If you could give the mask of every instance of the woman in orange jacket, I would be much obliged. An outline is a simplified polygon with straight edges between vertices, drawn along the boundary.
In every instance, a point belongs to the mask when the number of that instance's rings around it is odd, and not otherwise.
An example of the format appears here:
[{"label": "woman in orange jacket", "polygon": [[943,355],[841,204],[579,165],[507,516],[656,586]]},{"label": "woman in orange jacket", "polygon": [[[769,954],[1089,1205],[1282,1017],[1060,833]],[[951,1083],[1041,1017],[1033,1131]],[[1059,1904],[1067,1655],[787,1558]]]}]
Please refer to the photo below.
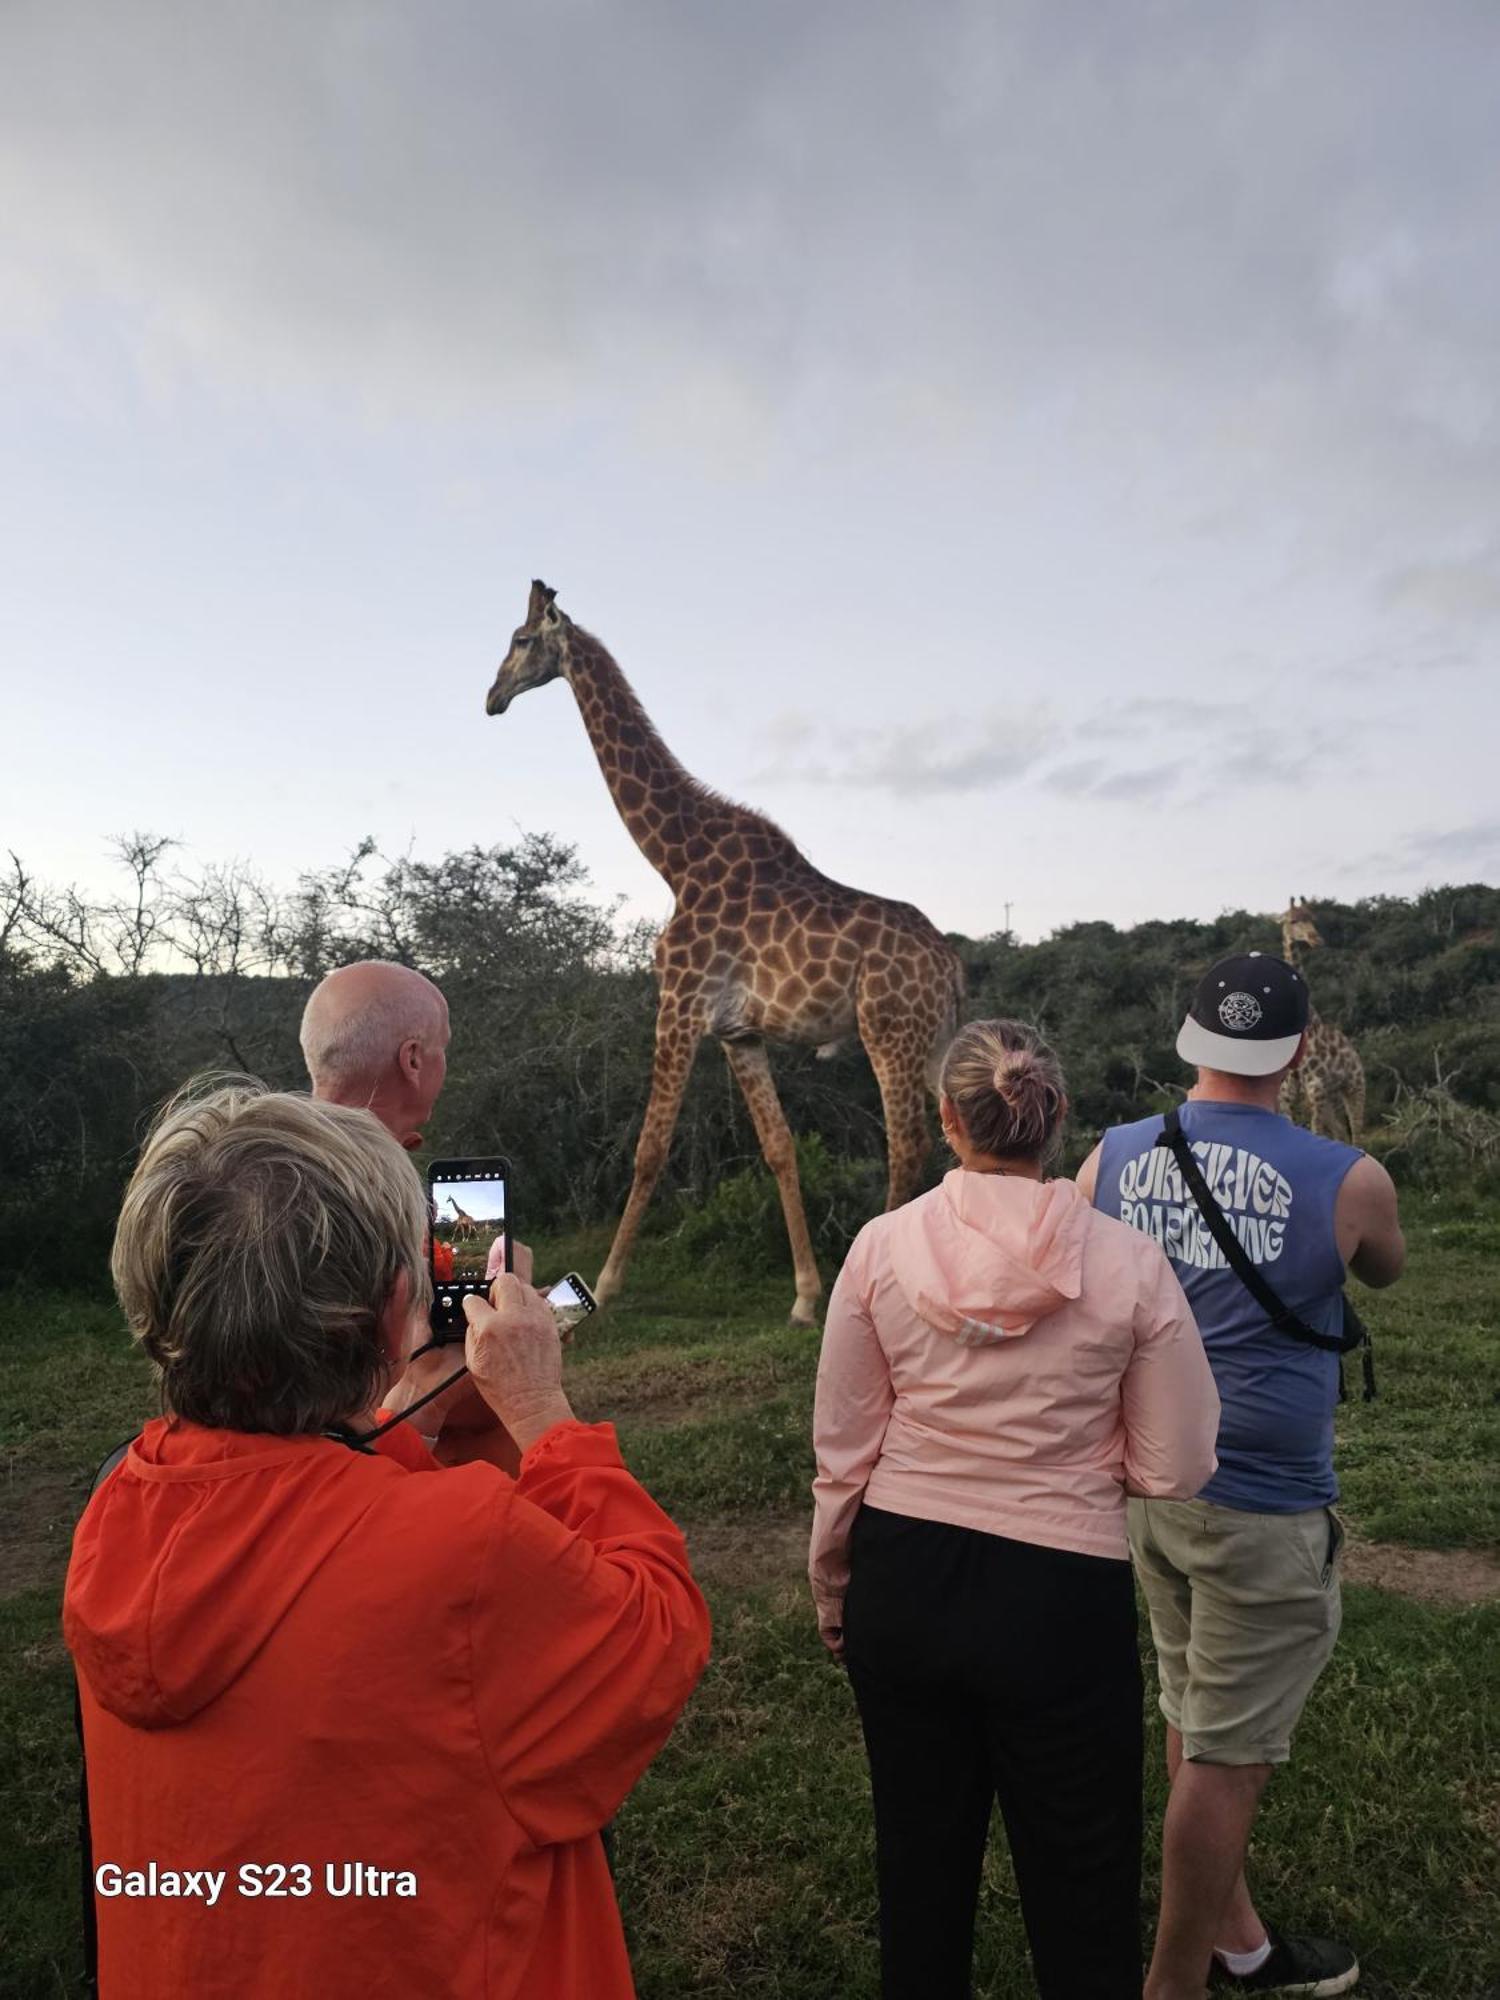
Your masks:
[{"label": "woman in orange jacket", "polygon": [[[611,1426],[577,1423],[561,1388],[559,1339],[546,1303],[516,1276],[499,1279],[490,1305],[468,1300],[471,1385],[462,1438],[441,1438],[443,1399],[394,1424],[401,1407],[453,1371],[454,1351],[404,1364],[425,1337],[424,1192],[409,1159],[367,1112],[236,1087],[171,1106],[151,1135],[126,1195],[112,1266],[127,1318],[158,1372],[163,1408],[90,1502],[76,1535],[63,1616],[81,1687],[103,2000],[143,1996],[486,1996],[486,2000],[613,2000],[634,1990],[600,1832],[665,1740],[706,1663],[710,1627],[680,1533],[623,1467]],[[492,1455],[472,1418],[478,1397],[494,1416]],[[517,1479],[498,1469],[508,1434],[522,1454]]]}]

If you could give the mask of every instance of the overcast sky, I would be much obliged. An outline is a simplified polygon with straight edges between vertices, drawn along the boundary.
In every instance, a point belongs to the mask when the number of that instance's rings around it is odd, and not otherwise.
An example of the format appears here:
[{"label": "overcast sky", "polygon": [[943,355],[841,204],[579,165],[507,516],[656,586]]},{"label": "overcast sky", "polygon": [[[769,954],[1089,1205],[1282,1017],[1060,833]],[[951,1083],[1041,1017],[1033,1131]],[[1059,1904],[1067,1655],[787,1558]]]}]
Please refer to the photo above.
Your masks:
[{"label": "overcast sky", "polygon": [[284,885],[370,834],[421,855],[548,830],[577,845],[599,891],[653,916],[669,899],[616,820],[566,686],[544,688],[487,721],[482,699],[536,574],[616,655],[674,750],[705,781],[772,814],[829,875],[918,903],[944,928],[1039,935],[1077,918],[1131,921],[1500,877],[1500,117],[1500,7],[1474,4],[1264,4],[761,0],[735,7],[680,0],[309,0],[242,7],[215,0],[9,0],[0,12],[1,838],[47,877],[102,883],[109,835],[136,826],[179,837],[197,861],[249,858]]}]

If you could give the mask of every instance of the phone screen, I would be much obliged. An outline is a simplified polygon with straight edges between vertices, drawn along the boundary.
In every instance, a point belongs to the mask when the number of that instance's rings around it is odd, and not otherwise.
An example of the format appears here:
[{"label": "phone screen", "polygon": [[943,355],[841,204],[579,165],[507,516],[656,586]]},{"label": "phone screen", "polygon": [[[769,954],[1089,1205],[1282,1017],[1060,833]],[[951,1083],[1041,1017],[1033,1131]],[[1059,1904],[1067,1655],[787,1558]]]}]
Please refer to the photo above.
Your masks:
[{"label": "phone screen", "polygon": [[576,1325],[597,1309],[597,1303],[589,1289],[578,1274],[570,1272],[552,1286],[545,1295],[548,1304],[552,1309],[557,1320],[560,1332],[566,1337]]},{"label": "phone screen", "polygon": [[494,1278],[509,1268],[508,1180],[503,1159],[435,1161],[429,1173],[430,1231],[429,1251],[433,1292],[431,1325],[438,1339],[463,1337],[462,1299],[468,1294],[485,1292]]}]

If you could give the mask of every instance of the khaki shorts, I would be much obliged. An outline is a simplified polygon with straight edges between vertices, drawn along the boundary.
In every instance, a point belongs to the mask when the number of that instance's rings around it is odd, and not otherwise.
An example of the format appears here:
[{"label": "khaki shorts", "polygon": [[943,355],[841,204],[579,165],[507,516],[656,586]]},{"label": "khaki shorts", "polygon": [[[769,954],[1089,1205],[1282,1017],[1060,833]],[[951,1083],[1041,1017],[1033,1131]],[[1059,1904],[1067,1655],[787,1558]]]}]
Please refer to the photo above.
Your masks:
[{"label": "khaki shorts", "polygon": [[1312,1688],[1332,1652],[1341,1620],[1339,1558],[1345,1532],[1332,1507],[1288,1514],[1250,1513],[1201,1501],[1130,1499],[1128,1509],[1131,1551],[1148,1607],[1158,1662],[1161,1712],[1182,1735],[1184,1755],[1191,1760],[1224,1765],[1279,1764],[1289,1759],[1291,1736]]}]

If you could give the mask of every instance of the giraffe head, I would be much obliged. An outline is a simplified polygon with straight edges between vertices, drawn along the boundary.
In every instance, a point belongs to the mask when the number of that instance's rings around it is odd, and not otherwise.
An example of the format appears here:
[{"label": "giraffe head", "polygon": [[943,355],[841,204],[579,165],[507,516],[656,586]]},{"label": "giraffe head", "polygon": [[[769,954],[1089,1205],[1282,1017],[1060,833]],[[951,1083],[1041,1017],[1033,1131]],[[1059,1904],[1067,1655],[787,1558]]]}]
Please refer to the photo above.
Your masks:
[{"label": "giraffe head", "polygon": [[1289,951],[1295,944],[1309,949],[1321,946],[1323,941],[1312,920],[1305,902],[1294,895],[1281,919],[1284,947]]},{"label": "giraffe head", "polygon": [[555,591],[536,579],[532,582],[526,620],[517,629],[485,701],[487,715],[502,715],[516,695],[566,674],[572,621],[555,605]]}]

